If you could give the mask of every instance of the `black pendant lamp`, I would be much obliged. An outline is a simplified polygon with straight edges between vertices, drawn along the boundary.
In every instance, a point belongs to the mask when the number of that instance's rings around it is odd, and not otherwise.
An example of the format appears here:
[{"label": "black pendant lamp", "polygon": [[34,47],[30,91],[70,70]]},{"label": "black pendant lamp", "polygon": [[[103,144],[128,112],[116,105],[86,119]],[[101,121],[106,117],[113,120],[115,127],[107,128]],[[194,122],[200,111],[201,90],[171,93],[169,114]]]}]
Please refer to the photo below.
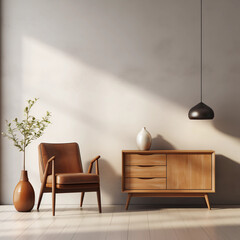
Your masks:
[{"label": "black pendant lamp", "polygon": [[200,90],[201,96],[201,102],[191,108],[188,114],[189,119],[194,120],[204,120],[213,119],[214,117],[214,111],[208,106],[202,102],[202,61],[203,63],[202,58],[202,0],[201,1],[201,5],[200,9],[201,9],[200,19],[200,28],[201,34],[200,47],[201,51],[200,56],[200,80],[201,86]]}]

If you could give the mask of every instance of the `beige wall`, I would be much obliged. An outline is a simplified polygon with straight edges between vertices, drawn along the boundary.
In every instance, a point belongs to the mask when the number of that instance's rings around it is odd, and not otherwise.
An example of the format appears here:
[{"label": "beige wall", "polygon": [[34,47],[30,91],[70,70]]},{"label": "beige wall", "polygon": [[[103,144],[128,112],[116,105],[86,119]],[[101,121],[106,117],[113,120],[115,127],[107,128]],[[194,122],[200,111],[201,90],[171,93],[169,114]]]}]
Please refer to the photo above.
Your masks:
[{"label": "beige wall", "polygon": [[[35,97],[41,98],[34,113],[41,114],[46,110],[52,111],[52,125],[47,129],[46,134],[27,149],[27,169],[37,197],[40,187],[38,169],[37,146],[41,141],[52,142],[62,142],[77,141],[80,146],[85,170],[90,159],[99,153],[102,157],[100,165],[101,171],[102,203],[124,203],[126,196],[121,193],[121,149],[136,149],[135,137],[144,125],[153,136],[153,149],[212,149],[216,151],[216,175],[217,193],[211,196],[212,203],[240,203],[240,126],[240,99],[239,95],[240,83],[240,14],[240,0],[205,0],[203,14],[204,24],[203,43],[204,77],[203,94],[204,101],[214,109],[216,117],[213,121],[190,121],[187,117],[188,110],[199,101],[199,25],[200,0],[129,0],[98,0],[92,1],[64,0],[2,0],[2,16],[3,23],[2,34],[3,49],[2,62],[2,121],[21,115],[26,100]],[[1,168],[1,203],[12,203],[12,192],[19,178],[22,162],[22,156],[7,139],[2,139]],[[188,200],[182,199],[135,199],[132,203],[203,203],[203,200],[195,199]],[[57,196],[57,203],[79,203],[79,194]],[[96,203],[95,193],[88,193],[86,199],[90,203]],[[43,203],[50,203],[50,196],[46,196]]]}]

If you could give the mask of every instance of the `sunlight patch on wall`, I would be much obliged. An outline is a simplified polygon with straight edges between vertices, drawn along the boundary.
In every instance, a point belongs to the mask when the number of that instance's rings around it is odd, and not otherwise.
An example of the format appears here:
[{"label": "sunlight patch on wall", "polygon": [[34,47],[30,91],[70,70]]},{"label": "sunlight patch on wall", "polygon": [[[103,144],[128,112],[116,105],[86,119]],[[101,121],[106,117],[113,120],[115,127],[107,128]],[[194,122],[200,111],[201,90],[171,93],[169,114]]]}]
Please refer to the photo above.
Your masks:
[{"label": "sunlight patch on wall", "polygon": [[[152,94],[148,91],[134,86],[126,81],[124,81],[113,75],[88,65],[81,61],[55,48],[30,37],[24,37],[23,42],[23,62],[24,96],[29,97],[34,96],[40,96],[42,109],[50,108],[53,113],[54,128],[62,130],[54,134],[56,138],[76,138],[76,128],[80,135],[84,136],[88,139],[98,139],[98,144],[105,149],[105,143],[111,139],[111,144],[117,148],[120,144],[125,148],[131,148],[135,147],[135,136],[142,126],[146,126],[153,136],[159,134],[170,140],[177,148],[195,149],[200,148],[204,149],[209,148],[221,150],[219,139],[221,139],[225,146],[229,144],[237,146],[240,141],[225,135],[214,128],[211,121],[190,121],[187,117],[187,109],[159,96]],[[105,139],[103,142],[103,135]]]},{"label": "sunlight patch on wall", "polygon": [[[223,154],[240,163],[239,154],[239,140],[224,134],[214,128],[211,121],[192,121],[187,118],[188,109],[159,95],[153,94],[148,90],[134,85],[109,73],[85,63],[55,48],[30,37],[24,36],[22,52],[23,60],[23,88],[22,99],[37,97],[41,98],[35,112],[41,114],[48,110],[53,113],[52,124],[41,139],[30,147],[27,155],[28,159],[35,158],[35,164],[29,166],[34,185],[39,181],[36,155],[37,151],[37,144],[42,141],[51,142],[68,142],[75,141],[79,143],[84,161],[84,167],[87,168],[87,161],[99,153],[109,166],[109,174],[105,176],[104,202],[111,202],[112,195],[119,196],[121,169],[121,149],[136,149],[136,136],[142,127],[146,127],[155,140],[159,134],[164,140],[177,149],[213,149],[219,154]],[[167,144],[161,140],[157,145],[158,149]],[[74,196],[70,198],[77,200]],[[94,199],[90,201],[95,203]]]}]

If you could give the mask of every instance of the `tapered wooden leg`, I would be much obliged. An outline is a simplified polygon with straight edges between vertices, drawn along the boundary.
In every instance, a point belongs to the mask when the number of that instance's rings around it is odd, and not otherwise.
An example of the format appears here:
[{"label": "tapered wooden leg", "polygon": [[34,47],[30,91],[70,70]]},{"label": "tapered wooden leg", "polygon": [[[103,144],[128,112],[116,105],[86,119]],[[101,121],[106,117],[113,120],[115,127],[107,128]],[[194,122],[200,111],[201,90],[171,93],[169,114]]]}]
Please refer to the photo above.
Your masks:
[{"label": "tapered wooden leg", "polygon": [[55,176],[55,166],[53,161],[52,164],[52,213],[54,217],[55,215],[55,201],[56,195],[55,191],[56,187],[55,182],[56,181]]},{"label": "tapered wooden leg", "polygon": [[85,192],[82,192],[81,195],[80,207],[82,207],[84,198]]},{"label": "tapered wooden leg", "polygon": [[56,199],[55,188],[53,184],[52,191],[52,213],[54,217],[55,215],[55,197]]},{"label": "tapered wooden leg", "polygon": [[101,204],[101,199],[100,188],[97,192],[97,197],[98,203],[99,213],[102,213]]},{"label": "tapered wooden leg", "polygon": [[125,210],[128,210],[128,208],[131,198],[131,194],[129,192],[128,196],[125,208]]},{"label": "tapered wooden leg", "polygon": [[210,211],[211,209],[209,201],[208,194],[206,194],[204,195],[207,206]]},{"label": "tapered wooden leg", "polygon": [[38,211],[41,203],[42,198],[44,191],[43,193],[44,189],[44,184],[42,183],[39,196],[37,207],[37,209]]}]

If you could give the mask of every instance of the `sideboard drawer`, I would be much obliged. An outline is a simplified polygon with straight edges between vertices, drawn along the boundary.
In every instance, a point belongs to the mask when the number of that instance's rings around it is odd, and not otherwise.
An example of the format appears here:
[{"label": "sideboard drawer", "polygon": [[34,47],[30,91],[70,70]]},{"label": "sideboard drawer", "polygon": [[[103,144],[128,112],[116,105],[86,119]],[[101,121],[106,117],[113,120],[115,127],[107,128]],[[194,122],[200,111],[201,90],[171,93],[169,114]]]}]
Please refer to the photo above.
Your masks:
[{"label": "sideboard drawer", "polygon": [[125,165],[166,165],[166,154],[126,154],[125,157]]},{"label": "sideboard drawer", "polygon": [[162,189],[166,189],[166,178],[125,178],[125,185],[126,189],[139,190],[147,190]]},{"label": "sideboard drawer", "polygon": [[166,177],[166,166],[161,166],[155,165],[157,166],[151,165],[141,165],[137,166],[131,165],[133,166],[125,166],[125,177]]}]

